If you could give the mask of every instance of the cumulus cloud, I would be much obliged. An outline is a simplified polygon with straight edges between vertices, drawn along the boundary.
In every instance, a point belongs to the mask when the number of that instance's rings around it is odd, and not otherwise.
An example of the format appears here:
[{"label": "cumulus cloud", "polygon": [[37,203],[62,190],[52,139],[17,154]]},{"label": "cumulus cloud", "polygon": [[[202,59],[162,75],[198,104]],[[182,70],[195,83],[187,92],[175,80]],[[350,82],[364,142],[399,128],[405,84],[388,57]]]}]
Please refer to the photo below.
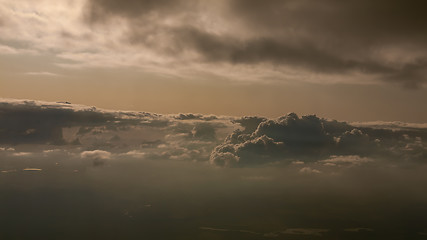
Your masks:
[{"label": "cumulus cloud", "polygon": [[[427,149],[427,132],[423,125],[400,124],[389,127],[393,123],[354,124],[324,119],[311,115],[301,117],[290,113],[276,119],[268,119],[263,117],[249,116],[239,118],[210,116],[194,114],[164,115],[143,112],[113,111],[66,103],[58,103],[24,100],[3,99],[0,103],[0,154],[7,156],[19,155],[25,153],[47,156],[61,154],[76,154],[84,158],[106,160],[106,152],[117,156],[141,159],[157,159],[208,162],[216,166],[243,167],[267,165],[276,166],[293,166],[299,172],[325,172],[374,164],[386,158],[390,165],[395,164],[413,165],[426,163]],[[38,144],[45,146],[40,153],[31,148],[17,147],[26,145],[31,146]],[[12,152],[12,147],[18,149]]]},{"label": "cumulus cloud", "polygon": [[108,161],[111,157],[111,153],[107,151],[99,150],[94,150],[92,151],[85,151],[80,154],[81,158],[88,159],[92,160],[94,166],[99,166],[104,164],[107,159]]},{"label": "cumulus cloud", "polygon": [[111,155],[111,153],[106,151],[100,150],[94,150],[92,151],[85,151],[80,154],[80,155],[82,158],[86,158],[98,160],[106,160],[110,159]]},{"label": "cumulus cloud", "polygon": [[[353,126],[347,123],[321,119],[312,115],[299,117],[293,112],[274,120],[262,119],[251,119],[252,126],[248,127],[248,116],[234,121],[241,124],[244,130],[237,129],[226,138],[223,143],[215,147],[210,157],[210,162],[215,165],[226,166],[252,166],[276,162],[285,164],[309,162],[318,162],[328,166],[359,165],[372,161],[369,157],[393,159],[397,161],[420,162],[426,162],[425,129],[419,128],[395,130]],[[314,172],[308,167],[304,167],[301,172]]]}]

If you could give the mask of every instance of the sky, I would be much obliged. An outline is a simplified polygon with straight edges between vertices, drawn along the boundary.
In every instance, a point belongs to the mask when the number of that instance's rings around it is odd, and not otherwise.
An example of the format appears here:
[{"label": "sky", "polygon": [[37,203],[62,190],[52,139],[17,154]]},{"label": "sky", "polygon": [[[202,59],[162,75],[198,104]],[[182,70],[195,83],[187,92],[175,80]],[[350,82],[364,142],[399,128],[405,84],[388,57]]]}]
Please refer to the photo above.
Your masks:
[{"label": "sky", "polygon": [[373,1],[357,0],[215,0],[0,0],[0,214],[0,239],[262,239],[328,240],[335,239],[427,239],[427,111],[424,105],[427,101],[427,18],[424,1],[379,0]]},{"label": "sky", "polygon": [[119,1],[109,0],[44,0],[38,1],[20,0],[14,1],[0,0],[0,96],[4,98],[31,99],[51,101],[65,101],[111,109],[133,110],[163,113],[177,113],[188,112],[234,116],[257,115],[276,117],[292,111],[301,114],[315,114],[324,117],[346,121],[399,121],[421,123],[427,121],[427,111],[421,107],[427,101],[426,78],[426,17],[422,10],[425,5],[423,1],[346,1],[280,1],[276,0],[262,1],[227,0],[211,1],[187,0],[170,1],[132,0]]}]

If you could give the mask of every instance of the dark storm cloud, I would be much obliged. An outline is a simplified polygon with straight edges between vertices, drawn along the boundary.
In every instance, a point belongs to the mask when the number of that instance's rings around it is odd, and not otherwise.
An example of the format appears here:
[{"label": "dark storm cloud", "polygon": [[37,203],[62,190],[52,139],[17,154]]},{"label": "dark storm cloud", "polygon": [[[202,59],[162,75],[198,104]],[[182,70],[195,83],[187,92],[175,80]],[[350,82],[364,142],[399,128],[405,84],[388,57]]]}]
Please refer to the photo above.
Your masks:
[{"label": "dark storm cloud", "polygon": [[[16,144],[29,143],[65,144],[63,133],[64,128],[78,127],[76,134],[77,137],[89,134],[95,135],[110,131],[124,130],[136,125],[141,126],[164,127],[168,124],[167,119],[160,119],[160,115],[138,112],[121,112],[105,111],[90,107],[59,103],[54,103],[24,100],[5,100],[0,102],[0,143]],[[75,139],[77,144],[79,139]]]},{"label": "dark storm cloud", "polygon": [[96,125],[103,124],[115,120],[114,116],[109,114],[105,114],[98,112],[94,109],[86,109],[77,111],[62,104],[52,105],[40,105],[33,101],[25,101],[20,103],[10,102],[0,102],[0,142],[16,144],[21,143],[45,143],[60,144],[64,143],[62,132],[62,128],[66,127],[84,125]]},{"label": "dark storm cloud", "polygon": [[[288,164],[297,161],[303,163],[301,160],[307,163],[320,161],[326,159],[335,159],[338,155],[344,158],[343,162],[367,162],[362,157],[372,157],[382,159],[386,158],[390,161],[396,161],[407,164],[422,163],[427,163],[427,148],[425,140],[427,137],[424,129],[401,130],[377,129],[367,127],[359,128],[346,123],[321,119],[313,115],[298,117],[294,112],[274,120],[244,117],[234,121],[242,124],[243,130],[237,129],[225,139],[223,143],[217,146],[212,152],[210,159],[211,164],[223,166],[255,166],[274,162]],[[248,128],[248,123],[253,124],[259,122],[255,129],[253,125]]]},{"label": "dark storm cloud", "polygon": [[426,6],[425,1],[416,0],[409,2],[401,0],[358,1],[358,0],[343,1],[329,0],[323,1],[269,0],[265,1],[251,0],[232,0],[230,5],[233,12],[240,17],[244,17],[246,20],[259,27],[266,27],[282,29],[292,27],[303,30],[312,30],[316,33],[332,34],[334,36],[363,41],[363,43],[393,41],[405,39],[409,41],[419,41],[424,40],[427,34],[419,30],[427,28],[427,18],[423,10]]},{"label": "dark storm cloud", "polygon": [[[408,87],[418,87],[424,83],[427,70],[427,57],[422,53],[427,52],[427,16],[423,11],[426,6],[425,1],[413,1],[409,2],[400,0],[360,1],[353,0],[344,2],[332,0],[323,1],[269,0],[265,1],[251,0],[241,0],[221,1],[223,8],[214,8],[210,2],[186,1],[148,1],[127,0],[118,2],[111,0],[89,0],[85,10],[87,23],[103,22],[118,17],[128,20],[128,42],[132,44],[141,44],[162,53],[175,56],[188,51],[196,52],[206,62],[225,62],[233,64],[247,64],[254,65],[265,62],[280,66],[292,66],[316,72],[350,74],[354,71],[372,75],[381,80],[400,83]],[[224,22],[230,22],[231,30],[223,32],[212,29],[201,19],[209,14],[213,14]],[[173,25],[163,23],[168,17],[173,21]]]},{"label": "dark storm cloud", "polygon": [[[146,46],[154,47],[164,54],[182,54],[188,51],[196,52],[204,61],[214,63],[227,62],[233,64],[247,64],[270,63],[276,65],[287,65],[302,68],[310,69],[314,71],[328,73],[342,73],[350,71],[357,71],[390,75],[394,80],[398,80],[408,74],[415,74],[410,67],[405,73],[370,60],[366,60],[346,59],[334,54],[326,49],[321,48],[312,43],[307,41],[296,44],[289,43],[281,39],[274,36],[258,37],[252,39],[240,40],[234,37],[210,33],[204,30],[193,27],[184,27],[170,28],[164,27],[168,30],[153,29],[148,31],[145,29],[136,28],[129,34],[129,42],[132,44],[142,44]],[[164,46],[154,41],[152,37],[153,36],[165,36],[173,40],[170,45]]]}]

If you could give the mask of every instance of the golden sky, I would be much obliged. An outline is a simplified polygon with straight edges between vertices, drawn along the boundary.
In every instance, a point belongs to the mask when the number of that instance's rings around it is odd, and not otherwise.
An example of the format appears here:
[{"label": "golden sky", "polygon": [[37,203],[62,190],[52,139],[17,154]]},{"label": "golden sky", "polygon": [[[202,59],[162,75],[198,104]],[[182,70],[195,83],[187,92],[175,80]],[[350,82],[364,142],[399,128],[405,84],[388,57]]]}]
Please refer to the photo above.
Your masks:
[{"label": "golden sky", "polygon": [[315,2],[305,1],[244,1],[240,0],[202,1],[195,0],[127,1],[100,0],[58,1],[0,0],[0,97],[57,101],[67,101],[113,109],[137,110],[164,113],[191,112],[224,115],[259,115],[274,117],[289,112],[304,114],[316,114],[323,117],[352,121],[394,121],[427,122],[427,112],[423,106],[427,101],[425,82],[427,47],[425,43],[427,22],[419,2],[410,5],[395,1],[350,1],[345,4],[334,1]]}]

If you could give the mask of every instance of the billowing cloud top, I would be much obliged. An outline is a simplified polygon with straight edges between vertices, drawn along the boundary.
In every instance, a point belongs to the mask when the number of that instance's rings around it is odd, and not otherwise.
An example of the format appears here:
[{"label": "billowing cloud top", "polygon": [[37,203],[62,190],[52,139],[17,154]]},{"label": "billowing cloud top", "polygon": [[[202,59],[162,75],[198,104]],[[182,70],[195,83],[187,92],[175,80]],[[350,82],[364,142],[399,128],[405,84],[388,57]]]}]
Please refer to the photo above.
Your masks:
[{"label": "billowing cloud top", "polygon": [[[0,50],[2,54],[33,53],[49,53],[58,56],[56,64],[63,67],[109,67],[138,66],[143,70],[190,77],[204,72],[234,79],[253,80],[273,79],[323,82],[338,81],[357,83],[371,83],[380,81],[397,82],[408,87],[418,87],[425,83],[427,44],[426,37],[427,18],[423,11],[426,4],[422,1],[385,0],[373,1],[325,1],[269,0],[265,1],[251,0],[225,0],[215,1],[181,0],[142,1],[132,0],[117,1],[111,0],[64,1],[59,2],[46,0],[36,6],[27,1],[0,1],[0,37]],[[13,41],[22,44],[9,44]]]},{"label": "billowing cloud top", "polygon": [[206,116],[199,114],[162,115],[143,112],[129,112],[104,110],[66,103],[53,103],[36,101],[3,99],[0,103],[0,154],[19,157],[29,154],[27,149],[14,151],[22,146],[42,146],[43,154],[52,153],[51,148],[65,149],[84,159],[107,160],[120,156],[136,158],[186,160],[210,163],[217,166],[240,167],[271,165],[314,164],[321,167],[326,166],[358,165],[373,162],[369,159],[386,160],[388,164],[400,164],[409,165],[426,163],[427,149],[426,143],[427,129],[422,124],[384,123],[362,123],[352,124],[325,119],[312,115],[299,117],[295,113],[290,113],[276,119],[269,119],[262,117],[242,117]]}]

